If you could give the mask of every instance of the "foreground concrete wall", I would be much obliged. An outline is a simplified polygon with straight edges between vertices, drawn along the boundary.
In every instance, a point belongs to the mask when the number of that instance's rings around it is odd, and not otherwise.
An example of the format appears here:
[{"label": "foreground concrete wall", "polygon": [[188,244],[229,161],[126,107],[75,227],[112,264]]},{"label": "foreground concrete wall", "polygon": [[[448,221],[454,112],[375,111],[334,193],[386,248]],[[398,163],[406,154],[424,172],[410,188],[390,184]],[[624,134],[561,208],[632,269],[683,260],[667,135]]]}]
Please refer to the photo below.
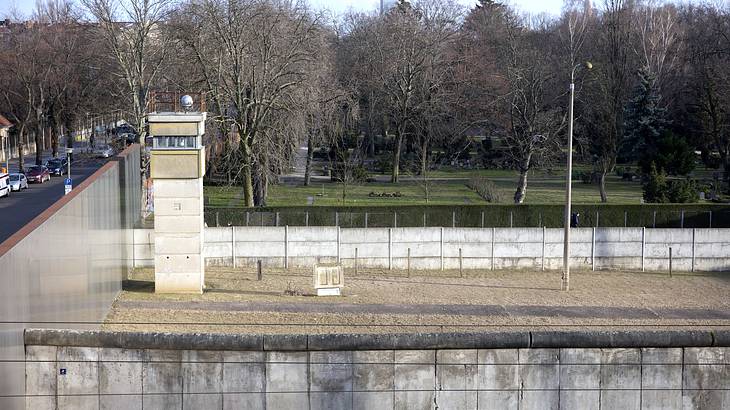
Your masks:
[{"label": "foreground concrete wall", "polygon": [[56,323],[60,326],[85,327],[78,322],[97,323],[103,319],[121,288],[122,279],[132,261],[128,254],[127,240],[139,215],[139,146],[132,146],[104,166],[0,245],[0,354],[0,410],[25,408],[23,330],[27,323]]},{"label": "foreground concrete wall", "polygon": [[260,409],[283,410],[306,409],[608,409],[718,410],[730,408],[730,348],[722,347],[429,349],[263,351],[259,350],[176,350],[174,344],[166,349],[40,345],[29,345],[26,349],[26,384],[29,410],[52,409]]},{"label": "foreground concrete wall", "polygon": [[[204,255],[206,266],[254,266],[259,259],[265,266],[308,268],[318,262],[340,262],[347,267],[357,266],[366,268],[419,269],[516,269],[560,269],[562,265],[563,229],[519,228],[363,228],[348,229],[333,227],[227,227],[223,228],[206,228]],[[719,271],[730,270],[730,229],[656,229],[634,228],[574,228],[571,237],[571,266],[578,269],[600,269],[669,270],[669,249],[672,248],[672,269],[680,271]],[[151,230],[136,230],[134,237],[135,264],[139,267],[153,266],[154,236]]]}]

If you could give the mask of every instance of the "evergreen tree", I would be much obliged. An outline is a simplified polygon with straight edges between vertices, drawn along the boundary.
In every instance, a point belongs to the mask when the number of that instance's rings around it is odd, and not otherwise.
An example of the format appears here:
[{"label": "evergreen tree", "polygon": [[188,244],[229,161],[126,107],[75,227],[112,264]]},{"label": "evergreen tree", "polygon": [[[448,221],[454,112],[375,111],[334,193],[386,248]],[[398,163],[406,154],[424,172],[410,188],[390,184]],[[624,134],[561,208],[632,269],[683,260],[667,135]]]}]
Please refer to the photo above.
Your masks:
[{"label": "evergreen tree", "polygon": [[680,136],[676,135],[670,131],[665,131],[658,143],[656,156],[653,160],[656,164],[658,168],[663,169],[668,175],[687,175],[695,169],[696,162],[694,149],[687,143],[686,139]]},{"label": "evergreen tree", "polygon": [[643,197],[646,203],[664,203],[669,202],[667,195],[668,186],[664,172],[660,170],[658,171],[655,164],[651,161],[650,166],[649,175],[647,180],[643,186]]},{"label": "evergreen tree", "polygon": [[655,77],[648,68],[644,67],[638,71],[639,81],[625,111],[625,133],[621,156],[626,160],[637,160],[644,173],[649,173],[651,169],[651,164],[658,155],[658,143],[663,132],[668,123],[666,116],[666,109],[660,106],[661,96],[657,88]]}]

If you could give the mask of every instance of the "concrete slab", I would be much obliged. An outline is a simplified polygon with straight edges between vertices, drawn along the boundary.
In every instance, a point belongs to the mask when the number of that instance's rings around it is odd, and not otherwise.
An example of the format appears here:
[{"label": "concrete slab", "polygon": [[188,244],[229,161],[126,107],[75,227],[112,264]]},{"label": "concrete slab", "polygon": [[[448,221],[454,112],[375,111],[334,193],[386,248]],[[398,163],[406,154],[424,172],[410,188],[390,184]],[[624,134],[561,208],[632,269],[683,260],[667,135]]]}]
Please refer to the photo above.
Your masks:
[{"label": "concrete slab", "polygon": [[182,367],[181,363],[182,357],[182,351],[176,350],[147,350],[148,361],[143,365],[143,391],[145,395],[151,394],[182,393]]}]

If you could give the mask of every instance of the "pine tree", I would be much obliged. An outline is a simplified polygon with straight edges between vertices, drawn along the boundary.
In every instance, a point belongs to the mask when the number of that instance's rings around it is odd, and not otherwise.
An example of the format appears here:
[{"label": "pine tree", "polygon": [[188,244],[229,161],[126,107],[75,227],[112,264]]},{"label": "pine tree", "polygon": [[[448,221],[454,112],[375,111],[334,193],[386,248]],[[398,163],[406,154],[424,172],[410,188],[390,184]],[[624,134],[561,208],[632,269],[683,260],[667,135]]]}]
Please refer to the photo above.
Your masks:
[{"label": "pine tree", "polygon": [[647,67],[638,70],[639,82],[634,90],[633,96],[626,107],[625,114],[625,133],[621,156],[626,160],[638,160],[640,166],[645,173],[649,173],[653,159],[657,156],[658,143],[661,136],[668,123],[666,116],[666,109],[660,106],[661,96],[657,88],[655,77]]}]

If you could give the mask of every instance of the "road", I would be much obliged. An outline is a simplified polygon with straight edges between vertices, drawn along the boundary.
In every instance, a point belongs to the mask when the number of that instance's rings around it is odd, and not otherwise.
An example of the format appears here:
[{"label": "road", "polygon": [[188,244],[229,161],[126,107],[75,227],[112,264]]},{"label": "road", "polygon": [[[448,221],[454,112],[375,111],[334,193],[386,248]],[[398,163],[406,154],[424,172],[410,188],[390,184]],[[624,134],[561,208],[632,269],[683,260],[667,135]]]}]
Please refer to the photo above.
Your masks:
[{"label": "road", "polygon": [[[10,196],[0,198],[0,244],[34,218],[40,214],[64,195],[64,176],[53,176],[51,180],[41,184],[29,184],[29,189],[18,192],[12,192]],[[104,164],[108,160],[96,159],[80,159],[72,163],[71,174],[75,187]],[[17,161],[10,161],[10,173],[17,172]],[[34,155],[26,158],[26,167],[34,165]],[[51,156],[46,152],[43,162]]]}]

